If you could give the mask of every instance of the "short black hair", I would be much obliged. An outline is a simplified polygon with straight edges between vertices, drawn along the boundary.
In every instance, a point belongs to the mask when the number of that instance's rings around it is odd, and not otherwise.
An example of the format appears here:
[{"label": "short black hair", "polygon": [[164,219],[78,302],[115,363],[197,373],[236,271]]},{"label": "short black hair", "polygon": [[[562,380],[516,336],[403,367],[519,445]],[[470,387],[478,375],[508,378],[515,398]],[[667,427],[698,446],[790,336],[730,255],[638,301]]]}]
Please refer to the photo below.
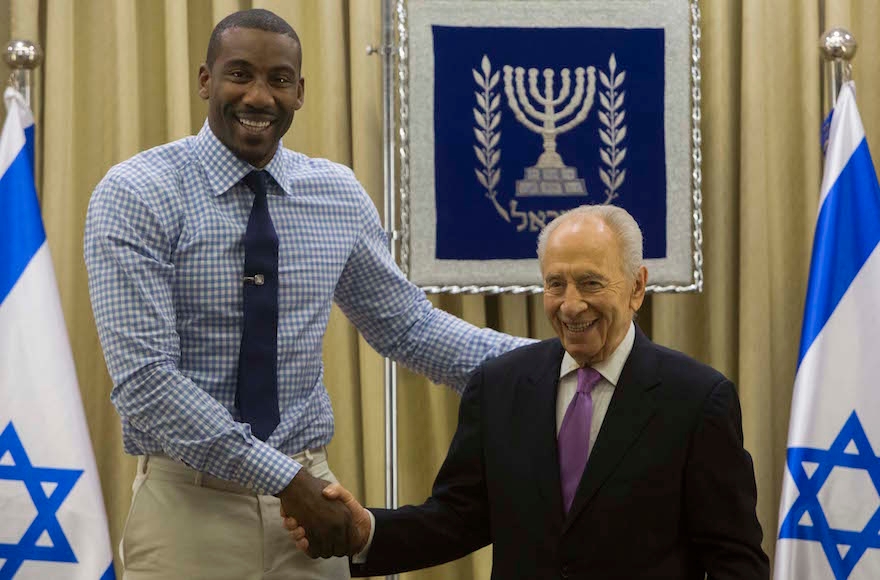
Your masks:
[{"label": "short black hair", "polygon": [[301,60],[302,45],[296,32],[288,22],[271,11],[263,9],[251,9],[233,13],[222,19],[215,27],[211,35],[208,45],[206,59],[206,65],[210,70],[220,49],[222,33],[232,28],[245,28],[261,30],[285,35],[293,39],[300,48],[300,58]]}]

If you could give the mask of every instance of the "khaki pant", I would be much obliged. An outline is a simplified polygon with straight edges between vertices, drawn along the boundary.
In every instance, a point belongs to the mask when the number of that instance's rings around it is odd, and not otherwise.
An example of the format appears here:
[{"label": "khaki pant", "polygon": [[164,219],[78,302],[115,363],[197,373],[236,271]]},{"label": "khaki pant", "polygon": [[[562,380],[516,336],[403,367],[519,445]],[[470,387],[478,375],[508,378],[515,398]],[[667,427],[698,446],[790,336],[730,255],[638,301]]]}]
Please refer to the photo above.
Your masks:
[{"label": "khaki pant", "polygon": [[[162,456],[141,456],[138,463],[138,472],[134,482],[132,502],[119,548],[124,568],[123,580],[282,580],[333,580],[349,578],[348,558],[338,558],[313,560],[296,549],[282,525],[279,499],[272,496],[258,495],[244,487],[196,471],[181,463]],[[324,449],[299,453],[294,458],[316,477],[335,482],[336,478],[329,469]]]}]

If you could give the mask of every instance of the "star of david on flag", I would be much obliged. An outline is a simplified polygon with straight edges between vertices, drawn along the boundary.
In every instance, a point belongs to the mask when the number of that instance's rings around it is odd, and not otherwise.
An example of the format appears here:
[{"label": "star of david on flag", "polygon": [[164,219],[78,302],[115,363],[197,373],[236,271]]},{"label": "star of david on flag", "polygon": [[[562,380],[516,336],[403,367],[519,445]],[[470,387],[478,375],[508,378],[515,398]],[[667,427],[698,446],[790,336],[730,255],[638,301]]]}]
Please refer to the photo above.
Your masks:
[{"label": "star of david on flag", "polygon": [[880,334],[880,189],[855,101],[854,85],[850,82],[842,87],[831,120],[810,270],[788,438],[787,465],[783,483],[774,576],[776,580],[875,580],[880,578],[880,459],[874,450],[880,450],[880,358],[876,352]]},{"label": "star of david on flag", "polygon": [[11,88],[4,93],[7,115],[0,138],[0,580],[108,580],[114,577],[107,523],[98,475],[81,400],[50,255],[43,226],[33,176],[33,118],[22,96]]},{"label": "star of david on flag", "polygon": [[[34,560],[64,562],[77,562],[57,519],[56,514],[59,506],[66,498],[81,475],[82,470],[56,469],[33,467],[11,422],[5,429],[0,435],[0,457],[8,457],[12,460],[11,464],[0,464],[0,479],[11,482],[20,481],[24,484],[28,495],[35,505],[37,514],[16,545],[0,544],[0,556],[5,560],[4,571],[8,566],[10,577],[14,568],[18,569],[25,560]],[[50,488],[42,487],[48,483]],[[43,539],[47,536],[48,542]]]}]

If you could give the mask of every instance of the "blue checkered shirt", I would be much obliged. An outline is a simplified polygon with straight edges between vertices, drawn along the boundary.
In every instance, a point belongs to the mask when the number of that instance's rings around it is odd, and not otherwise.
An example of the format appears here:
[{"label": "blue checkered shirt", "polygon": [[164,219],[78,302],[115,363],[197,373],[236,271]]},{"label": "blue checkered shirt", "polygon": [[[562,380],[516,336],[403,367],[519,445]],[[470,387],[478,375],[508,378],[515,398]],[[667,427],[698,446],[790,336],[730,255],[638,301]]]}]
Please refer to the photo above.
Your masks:
[{"label": "blue checkered shirt", "polygon": [[92,304],[106,362],[114,383],[111,398],[122,419],[125,452],[135,455],[163,453],[220,478],[240,483],[260,493],[277,493],[285,487],[301,467],[288,456],[329,442],[333,433],[333,413],[323,380],[322,343],[333,299],[377,351],[436,381],[463,389],[472,370],[484,360],[528,342],[470,325],[433,307],[421,291],[406,280],[391,259],[375,206],[347,167],[280,148],[266,169],[275,181],[269,185],[269,209],[279,237],[280,271],[278,345],[278,388],[280,423],[265,443],[254,437],[235,407],[236,378],[242,328],[244,235],[254,196],[240,180],[254,168],[233,155],[214,135],[206,123],[199,134],[142,153],[112,168],[93,193],[86,220],[85,255]]}]

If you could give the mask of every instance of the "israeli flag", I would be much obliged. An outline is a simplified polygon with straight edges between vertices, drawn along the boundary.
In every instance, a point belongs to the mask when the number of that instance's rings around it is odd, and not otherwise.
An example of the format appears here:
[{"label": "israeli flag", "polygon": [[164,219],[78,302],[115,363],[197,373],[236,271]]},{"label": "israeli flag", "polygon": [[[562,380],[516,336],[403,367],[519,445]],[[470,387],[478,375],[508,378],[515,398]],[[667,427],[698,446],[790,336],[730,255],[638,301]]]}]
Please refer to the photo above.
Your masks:
[{"label": "israeli flag", "polygon": [[8,88],[4,96],[8,114],[0,136],[0,579],[104,580],[114,578],[108,528],[99,479],[84,414],[49,251],[40,212],[33,177],[33,117],[20,93]]},{"label": "israeli flag", "polygon": [[852,82],[842,87],[832,117],[814,241],[788,439],[787,461],[780,507],[780,525],[775,562],[776,580],[859,579],[880,580],[880,369],[880,190],[856,104]]}]

